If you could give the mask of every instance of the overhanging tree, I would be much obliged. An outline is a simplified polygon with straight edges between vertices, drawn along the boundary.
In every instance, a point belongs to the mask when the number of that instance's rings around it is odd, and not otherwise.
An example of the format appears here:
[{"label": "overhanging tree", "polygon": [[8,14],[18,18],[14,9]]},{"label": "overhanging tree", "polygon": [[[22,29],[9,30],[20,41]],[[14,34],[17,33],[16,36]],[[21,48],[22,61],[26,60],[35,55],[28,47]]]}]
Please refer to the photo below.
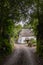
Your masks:
[{"label": "overhanging tree", "polygon": [[27,19],[25,18],[28,18],[27,14],[28,16],[28,11],[29,9],[27,8],[31,7],[32,1],[33,0],[0,0],[0,7],[1,5],[0,10],[0,50],[1,54],[5,53],[6,54],[10,53],[12,50],[11,41],[10,43],[11,37],[13,37],[14,23],[18,21],[25,20]]},{"label": "overhanging tree", "polygon": [[38,29],[37,38],[37,48],[39,55],[43,57],[43,0],[38,0],[37,3],[38,4],[37,7],[37,12],[38,18],[38,22],[37,31]]},{"label": "overhanging tree", "polygon": [[[0,16],[0,41],[1,41],[0,43],[0,48],[1,48],[1,44],[3,44],[4,41],[4,38],[7,38],[8,41],[12,35],[13,36],[12,34],[13,34],[12,31],[13,30],[13,26],[15,22],[17,22],[17,21],[25,20],[28,19],[30,14],[28,13],[29,9],[32,7],[32,5],[34,5],[34,2],[35,4],[38,4],[37,6],[38,8],[37,8],[37,14],[38,14],[38,17],[37,17],[39,22],[39,24],[37,29],[38,29],[38,33],[37,33],[37,40],[43,40],[43,36],[42,35],[43,35],[43,30],[42,27],[43,27],[43,14],[42,13],[43,13],[43,8],[42,7],[43,6],[43,1],[41,0],[40,3],[39,3],[39,0],[37,0],[37,2],[35,0],[32,1],[32,0],[2,0],[0,2],[1,7],[0,7],[0,14],[1,16]],[[41,46],[38,43],[39,46],[38,49],[41,49]],[[39,7],[39,4],[40,4],[40,7]],[[43,47],[42,47],[42,50],[43,50]],[[40,10],[39,9],[40,8]],[[39,12],[39,11],[41,11]],[[41,17],[39,18],[39,17]],[[10,21],[12,21],[10,22]],[[10,42],[9,43],[10,44]],[[42,1],[42,2],[41,1]],[[33,9],[32,9],[33,10]],[[40,15],[39,15],[40,14]],[[42,21],[42,22],[41,21]],[[1,39],[2,38],[2,39]],[[1,40],[2,40],[2,41]],[[42,41],[41,41],[42,42]],[[2,42],[2,43],[1,42]],[[6,43],[6,42],[5,43]],[[3,48],[3,47],[2,47]],[[41,50],[40,51],[41,51]],[[39,53],[40,53],[40,52]]]}]

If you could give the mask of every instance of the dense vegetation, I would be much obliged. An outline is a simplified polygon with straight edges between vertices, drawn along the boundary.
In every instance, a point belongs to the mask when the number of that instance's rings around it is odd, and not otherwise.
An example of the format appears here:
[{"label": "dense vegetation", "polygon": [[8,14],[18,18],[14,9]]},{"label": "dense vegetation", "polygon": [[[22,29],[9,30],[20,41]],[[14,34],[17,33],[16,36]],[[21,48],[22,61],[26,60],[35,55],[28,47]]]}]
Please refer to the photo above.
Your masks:
[{"label": "dense vegetation", "polygon": [[37,51],[40,57],[41,55],[43,58],[43,1],[41,0],[37,0],[33,2],[35,2],[35,6],[34,4],[35,8],[33,6],[33,9],[32,9],[34,12],[30,14],[31,18],[29,25],[27,22],[27,25],[23,26],[26,28],[33,28],[33,30],[36,36],[37,40]]},{"label": "dense vegetation", "polygon": [[22,27],[19,23],[18,25],[15,25],[14,30],[14,39],[15,43],[17,43],[20,31],[21,31]]},{"label": "dense vegetation", "polygon": [[[13,47],[12,46],[13,42],[11,42],[12,38],[14,41],[13,37],[14,39],[14,24],[17,22],[22,21],[20,20],[25,21],[26,21],[28,18],[31,23],[32,21],[32,26],[34,29],[36,34],[37,40],[37,50],[39,55],[42,56],[43,56],[43,0],[39,0],[41,1],[37,0],[36,1],[34,0],[0,0],[0,52],[1,56],[3,53],[4,55],[7,54],[11,53]],[[38,25],[36,25],[36,24],[38,20]],[[15,31],[17,29],[16,27]],[[31,9],[31,11],[29,10]],[[36,29],[37,27],[37,31]],[[30,14],[29,12],[30,11]],[[33,22],[34,22],[34,23],[33,24]],[[18,32],[18,31],[17,30],[17,32]],[[15,34],[16,34],[16,33],[15,32]],[[16,38],[17,38],[17,37],[16,36]],[[13,46],[14,46],[14,45],[13,44]]]},{"label": "dense vegetation", "polygon": [[[14,43],[11,42],[12,38],[14,41],[13,37],[14,39],[13,35],[14,37],[14,24],[19,21],[24,20],[26,20],[27,16],[27,14],[26,14],[28,10],[28,5],[30,6],[31,2],[27,0],[23,1],[25,0],[19,0],[21,1],[17,0],[18,1],[14,0],[1,0],[0,3],[0,7],[1,5],[0,10],[0,52],[1,54],[5,53],[3,54],[7,54],[11,53],[12,49],[12,44]],[[30,4],[28,4],[28,3],[29,3]],[[15,34],[16,34],[16,33],[15,32]],[[15,45],[13,45],[13,46],[14,46]]]}]

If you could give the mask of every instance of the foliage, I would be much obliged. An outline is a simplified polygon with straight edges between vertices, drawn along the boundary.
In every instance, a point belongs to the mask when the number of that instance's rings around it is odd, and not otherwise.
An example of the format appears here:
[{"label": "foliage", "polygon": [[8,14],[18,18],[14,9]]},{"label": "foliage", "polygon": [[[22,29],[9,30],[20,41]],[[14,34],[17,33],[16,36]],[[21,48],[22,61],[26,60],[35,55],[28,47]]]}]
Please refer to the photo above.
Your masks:
[{"label": "foliage", "polygon": [[35,5],[34,6],[36,7],[33,7],[33,11],[34,11],[31,15],[30,13],[31,18],[31,22],[30,22],[33,29],[37,38],[37,51],[39,55],[43,57],[43,51],[42,53],[43,49],[43,0],[34,0]]},{"label": "foliage", "polygon": [[13,30],[14,26],[11,20],[8,20],[3,23],[3,27],[2,28],[4,29],[0,30],[0,50],[1,54],[5,54],[3,55],[7,54],[7,56],[10,52],[11,54],[12,48],[11,44],[10,40],[11,42],[11,37],[13,37]]},{"label": "foliage", "polygon": [[[6,48],[6,47],[9,54],[9,50],[11,50],[10,41],[12,36],[12,38],[14,33],[13,31],[14,30],[14,27],[13,26],[14,26],[14,22],[21,21],[21,20],[25,20],[29,18],[29,15],[30,15],[32,22],[34,22],[33,26],[34,30],[36,30],[36,27],[35,26],[37,26],[37,31],[34,32],[37,32],[37,49],[38,49],[38,53],[40,53],[41,52],[42,53],[43,50],[43,46],[42,45],[43,45],[43,42],[42,42],[43,41],[43,0],[0,0],[0,50],[1,50],[1,48],[3,48],[4,44]],[[30,8],[32,11],[35,11],[35,14],[30,12],[30,14],[28,13]],[[38,18],[38,25],[36,25],[36,22]],[[34,7],[31,6],[34,5],[36,9],[34,9]],[[17,34],[16,32],[15,34]],[[42,50],[41,47],[42,47]],[[38,13],[36,14],[36,13]],[[7,44],[9,44],[7,45]],[[8,49],[9,48],[9,50]],[[39,51],[39,50],[41,50]],[[35,5],[36,5],[36,6]],[[35,21],[35,22],[34,22]],[[38,31],[38,32],[37,31]],[[40,41],[40,42],[39,41]],[[41,45],[41,46],[40,45]],[[7,48],[8,47],[8,48]]]},{"label": "foliage", "polygon": [[39,23],[37,27],[38,32],[37,35],[37,50],[39,51],[37,51],[42,58],[43,56],[43,51],[42,53],[43,49],[43,1],[42,0],[38,0],[37,11],[38,17],[38,21]]},{"label": "foliage", "polygon": [[33,30],[35,36],[37,36],[37,32],[39,31],[37,31],[38,19],[33,19],[33,22],[31,23],[31,27]]},{"label": "foliage", "polygon": [[26,29],[33,29],[34,35],[36,36],[37,35],[37,31],[38,19],[33,18],[35,19],[31,18],[34,19],[30,21],[30,23],[25,24],[24,27]]},{"label": "foliage", "polygon": [[17,42],[19,35],[20,30],[21,32],[22,26],[20,24],[19,25],[15,25],[14,30],[14,40]]},{"label": "foliage", "polygon": [[36,40],[34,39],[30,39],[30,42],[33,44],[37,43],[36,42]]},{"label": "foliage", "polygon": [[2,0],[0,1],[1,5],[1,9],[0,14],[1,14],[1,18],[3,18],[3,20],[11,18],[9,19],[13,19],[17,21],[24,19],[26,19],[28,14],[29,6],[30,8],[33,2],[32,0]]},{"label": "foliage", "polygon": [[23,26],[23,28],[28,29],[32,29],[32,28],[31,24],[27,23]]}]

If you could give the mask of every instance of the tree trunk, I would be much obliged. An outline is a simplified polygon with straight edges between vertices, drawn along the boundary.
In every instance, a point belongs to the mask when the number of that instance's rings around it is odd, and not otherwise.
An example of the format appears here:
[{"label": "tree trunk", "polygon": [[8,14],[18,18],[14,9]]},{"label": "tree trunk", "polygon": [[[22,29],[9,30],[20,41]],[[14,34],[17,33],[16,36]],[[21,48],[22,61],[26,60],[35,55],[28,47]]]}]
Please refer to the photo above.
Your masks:
[{"label": "tree trunk", "polygon": [[[43,13],[41,14],[39,11],[39,7],[40,3],[39,0],[38,0],[37,5],[37,12],[38,18],[38,22],[37,31],[38,29],[37,38],[37,51],[39,55],[39,56],[43,57],[43,17],[42,19]],[[41,7],[40,6],[40,8],[41,8]]]}]

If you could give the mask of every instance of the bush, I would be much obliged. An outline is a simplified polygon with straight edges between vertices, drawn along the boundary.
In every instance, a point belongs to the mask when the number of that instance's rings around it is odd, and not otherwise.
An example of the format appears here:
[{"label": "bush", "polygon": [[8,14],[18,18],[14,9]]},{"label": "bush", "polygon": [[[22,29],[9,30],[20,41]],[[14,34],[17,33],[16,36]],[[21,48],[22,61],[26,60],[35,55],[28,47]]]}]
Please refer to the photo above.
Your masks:
[{"label": "bush", "polygon": [[0,43],[0,51],[1,55],[7,55],[11,53],[12,49],[12,47],[8,40],[9,39],[2,39]]},{"label": "bush", "polygon": [[33,44],[37,43],[36,42],[36,40],[32,39],[29,41]]}]

